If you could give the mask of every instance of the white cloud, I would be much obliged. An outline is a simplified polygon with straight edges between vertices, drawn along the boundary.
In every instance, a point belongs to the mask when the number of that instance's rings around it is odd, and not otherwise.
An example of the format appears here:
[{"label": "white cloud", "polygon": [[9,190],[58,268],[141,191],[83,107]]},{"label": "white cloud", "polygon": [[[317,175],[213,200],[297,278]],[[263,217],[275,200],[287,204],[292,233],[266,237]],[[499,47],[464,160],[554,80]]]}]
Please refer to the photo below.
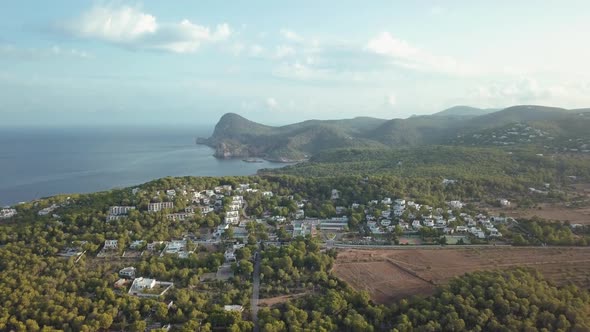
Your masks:
[{"label": "white cloud", "polygon": [[149,14],[145,14],[134,8],[128,7],[124,7],[117,9],[97,6],[86,12],[79,18],[68,24],[79,36],[90,38],[102,39],[115,42],[123,42],[133,40],[141,37],[147,34],[154,34],[158,28],[155,17]]},{"label": "white cloud", "polygon": [[291,63],[286,63],[279,66],[273,71],[274,76],[282,78],[290,79],[303,80],[311,80],[326,79],[328,76],[326,72],[319,69],[315,69],[302,63],[298,61]]},{"label": "white cloud", "polygon": [[264,50],[265,49],[261,46],[257,44],[253,44],[255,45],[251,45],[249,49],[249,55],[255,57],[261,56],[263,54]]},{"label": "white cloud", "polygon": [[266,100],[266,105],[268,109],[272,110],[276,110],[278,107],[279,106],[277,101],[272,97],[268,97]]},{"label": "white cloud", "polygon": [[293,55],[295,54],[295,50],[292,47],[283,45],[280,45],[276,47],[276,48],[274,56],[276,58],[282,58]]},{"label": "white cloud", "polygon": [[280,32],[281,36],[287,40],[293,42],[298,42],[296,43],[302,42],[304,41],[303,37],[291,30],[285,29],[281,29]]},{"label": "white cloud", "polygon": [[187,19],[181,21],[177,23],[159,23],[155,16],[143,12],[137,8],[125,6],[117,8],[108,6],[97,6],[82,14],[78,19],[62,24],[66,32],[82,38],[100,40],[134,48],[163,50],[178,53],[188,53],[196,51],[202,44],[222,41],[228,38],[232,32],[230,26],[226,23],[219,24],[213,29],[209,27],[196,24]]},{"label": "white cloud", "polygon": [[435,55],[413,46],[403,40],[394,37],[388,32],[383,32],[369,40],[365,48],[367,51],[390,59],[391,64],[408,69],[427,72],[434,72],[457,75],[469,75],[477,73],[477,68],[460,63],[451,57]]},{"label": "white cloud", "polygon": [[0,57],[4,57],[15,58],[21,60],[35,60],[51,58],[72,58],[89,59],[94,57],[87,52],[72,48],[71,49],[63,48],[57,45],[55,45],[49,48],[24,48],[9,44],[2,44],[0,47]]},{"label": "white cloud", "polygon": [[392,107],[396,106],[397,102],[397,98],[395,94],[391,93],[386,97],[386,105],[390,107]]},{"label": "white cloud", "polygon": [[552,105],[569,108],[588,107],[590,104],[590,87],[585,87],[583,83],[559,83],[543,84],[532,78],[519,78],[521,79],[505,82],[498,82],[480,86],[472,90],[469,95],[471,96],[470,101],[478,105],[495,107],[500,106],[519,104],[531,104]]}]

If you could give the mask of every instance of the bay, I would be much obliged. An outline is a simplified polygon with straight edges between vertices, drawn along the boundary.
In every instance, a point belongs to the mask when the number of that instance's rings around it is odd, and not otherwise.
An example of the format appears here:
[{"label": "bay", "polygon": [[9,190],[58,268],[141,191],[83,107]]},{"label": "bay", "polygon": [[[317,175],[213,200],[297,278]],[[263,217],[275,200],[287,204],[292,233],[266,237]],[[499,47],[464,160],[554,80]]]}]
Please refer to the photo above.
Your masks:
[{"label": "bay", "polygon": [[256,163],[248,163],[241,160],[221,160],[213,157],[213,148],[195,144],[195,137],[207,137],[211,134],[212,126],[191,127],[116,127],[57,128],[0,128],[0,206],[11,205],[21,201],[26,201],[58,194],[73,193],[86,193],[136,185],[155,179],[170,176],[217,176],[250,175],[255,174],[258,169],[281,167],[285,164],[268,162]]}]

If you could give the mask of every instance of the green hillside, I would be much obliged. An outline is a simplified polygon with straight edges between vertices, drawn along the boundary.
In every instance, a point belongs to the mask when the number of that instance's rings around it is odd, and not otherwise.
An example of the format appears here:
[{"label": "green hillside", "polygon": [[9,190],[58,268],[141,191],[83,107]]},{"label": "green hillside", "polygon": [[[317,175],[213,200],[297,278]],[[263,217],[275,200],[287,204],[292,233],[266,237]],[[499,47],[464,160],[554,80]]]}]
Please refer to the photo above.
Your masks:
[{"label": "green hillside", "polygon": [[526,146],[543,147],[551,151],[590,152],[590,113],[588,109],[569,110],[561,108],[530,105],[512,106],[499,111],[461,106],[454,107],[432,115],[416,116],[405,119],[396,119],[388,120],[365,117],[341,120],[311,120],[284,126],[267,126],[246,119],[236,114],[228,113],[221,118],[210,138],[197,140],[198,142],[215,148],[215,156],[220,158],[255,157],[284,162],[306,160],[322,151],[343,148],[365,148],[378,149],[428,145],[513,146]]}]

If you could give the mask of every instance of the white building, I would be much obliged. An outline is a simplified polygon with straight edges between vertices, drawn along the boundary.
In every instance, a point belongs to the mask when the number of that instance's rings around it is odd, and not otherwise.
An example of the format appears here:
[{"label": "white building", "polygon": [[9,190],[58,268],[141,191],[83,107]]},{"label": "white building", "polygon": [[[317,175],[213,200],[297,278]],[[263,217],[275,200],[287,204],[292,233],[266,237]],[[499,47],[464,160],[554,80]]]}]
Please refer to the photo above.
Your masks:
[{"label": "white building", "polygon": [[500,199],[500,205],[504,207],[510,207],[511,203],[509,200],[505,199]]},{"label": "white building", "polygon": [[227,212],[226,213],[226,217],[239,217],[239,211],[229,211]]},{"label": "white building", "polygon": [[17,215],[17,211],[14,209],[9,208],[5,208],[0,210],[0,219],[4,219],[13,217],[13,216]]},{"label": "white building", "polygon": [[331,194],[331,199],[334,200],[339,199],[340,195],[340,192],[336,189],[332,189]]},{"label": "white building", "polygon": [[148,211],[151,212],[158,212],[165,209],[173,209],[174,205],[174,203],[172,202],[159,202],[157,203],[149,203],[148,206]]},{"label": "white building", "polygon": [[194,217],[194,213],[188,213],[184,212],[186,213],[177,213],[167,214],[166,217],[170,220],[176,221],[178,220],[182,221]]},{"label": "white building", "polygon": [[154,279],[139,277],[140,278],[135,278],[133,283],[131,287],[132,290],[142,290],[149,289],[153,288],[156,284],[156,279]]},{"label": "white building", "polygon": [[132,242],[131,243],[129,247],[129,248],[135,250],[139,249],[144,245],[145,241],[143,240],[136,240]]},{"label": "white building", "polygon": [[119,276],[124,277],[122,278],[134,279],[136,274],[136,268],[134,267],[125,267],[119,271]]},{"label": "white building", "polygon": [[305,213],[304,210],[300,209],[295,212],[295,219],[303,219],[305,217]]},{"label": "white building", "polygon": [[320,221],[320,229],[323,230],[341,231],[348,227],[348,217],[344,216],[342,217],[336,217],[329,219]]},{"label": "white building", "polygon": [[128,214],[128,212],[135,209],[135,207],[133,206],[113,206],[109,208],[109,215],[117,216],[120,215],[124,215]]},{"label": "white building", "polygon": [[199,207],[201,211],[202,214],[207,214],[214,211],[214,208],[209,206],[203,206]]},{"label": "white building", "polygon": [[243,306],[239,305],[224,305],[224,311],[233,312],[238,312],[240,313],[244,311],[244,310]]},{"label": "white building", "polygon": [[165,241],[156,241],[152,242],[147,245],[147,249],[148,251],[152,251],[157,250],[155,249],[165,243],[163,242]]},{"label": "white building", "polygon": [[118,240],[105,240],[105,243],[103,249],[108,250],[113,250],[118,249]]},{"label": "white building", "polygon": [[450,201],[449,204],[450,207],[456,209],[461,209],[463,207],[463,203],[462,202],[457,200],[452,200],[454,201]]},{"label": "white building", "polygon": [[54,204],[51,205],[51,206],[41,209],[38,213],[39,216],[43,216],[48,215],[54,211],[54,210],[58,208],[58,205]]}]

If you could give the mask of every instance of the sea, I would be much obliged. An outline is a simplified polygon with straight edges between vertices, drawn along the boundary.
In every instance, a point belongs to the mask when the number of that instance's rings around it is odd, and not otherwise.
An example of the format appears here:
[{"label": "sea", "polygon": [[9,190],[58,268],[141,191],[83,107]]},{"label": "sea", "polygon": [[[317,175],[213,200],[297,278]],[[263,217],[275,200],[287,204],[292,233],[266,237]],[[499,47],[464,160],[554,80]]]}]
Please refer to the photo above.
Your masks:
[{"label": "sea", "polygon": [[221,160],[213,157],[214,150],[206,146],[195,144],[196,137],[209,137],[214,126],[190,127],[132,127],[114,126],[116,127],[38,128],[0,128],[0,207],[58,194],[94,192],[137,185],[151,180],[168,176],[225,176],[252,175],[262,168],[275,168],[285,166],[285,164],[264,161],[260,163],[245,162],[239,159]]}]

